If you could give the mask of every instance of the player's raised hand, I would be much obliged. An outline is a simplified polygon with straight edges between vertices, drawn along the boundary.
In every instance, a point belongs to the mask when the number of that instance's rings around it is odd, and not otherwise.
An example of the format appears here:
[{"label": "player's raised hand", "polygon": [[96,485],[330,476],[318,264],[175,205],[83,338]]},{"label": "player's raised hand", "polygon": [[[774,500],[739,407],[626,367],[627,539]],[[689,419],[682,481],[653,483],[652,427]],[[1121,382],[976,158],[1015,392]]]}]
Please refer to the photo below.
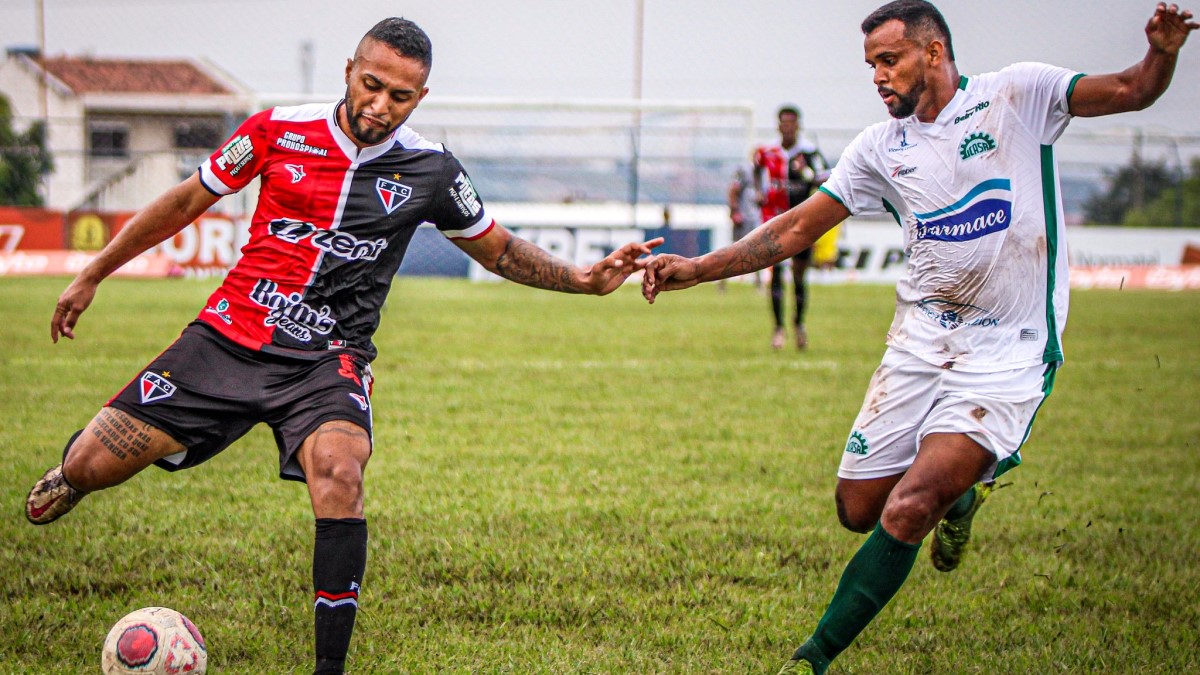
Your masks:
[{"label": "player's raised hand", "polygon": [[656,256],[646,263],[643,279],[643,295],[648,302],[653,304],[658,294],[665,291],[670,291],[688,288],[699,283],[699,274],[695,259],[669,254]]},{"label": "player's raised hand", "polygon": [[1175,4],[1160,3],[1148,23],[1145,30],[1150,46],[1154,49],[1169,54],[1176,54],[1185,42],[1191,31],[1200,28],[1199,24],[1193,20],[1193,12],[1186,10],[1182,10]]},{"label": "player's raised hand", "polygon": [[73,329],[79,317],[87,308],[94,298],[97,288],[97,284],[82,280],[78,276],[60,296],[57,302],[50,326],[51,341],[56,344],[60,335],[69,339],[74,339]]},{"label": "player's raised hand", "polygon": [[595,295],[606,295],[619,288],[629,276],[645,267],[650,258],[638,258],[651,255],[653,250],[664,242],[664,238],[660,237],[646,242],[632,242],[625,245],[591,267],[588,273],[588,286]]}]

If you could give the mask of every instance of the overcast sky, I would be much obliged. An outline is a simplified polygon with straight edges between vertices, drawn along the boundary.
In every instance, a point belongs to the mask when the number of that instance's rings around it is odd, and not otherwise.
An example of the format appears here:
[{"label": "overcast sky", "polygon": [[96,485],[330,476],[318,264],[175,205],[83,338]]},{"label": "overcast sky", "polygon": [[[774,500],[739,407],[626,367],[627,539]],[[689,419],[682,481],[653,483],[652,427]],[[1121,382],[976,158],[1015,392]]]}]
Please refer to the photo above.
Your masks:
[{"label": "overcast sky", "polygon": [[[359,38],[378,19],[398,13],[417,22],[430,34],[435,49],[430,95],[556,98],[628,98],[632,95],[636,0],[407,0],[45,0],[47,52],[104,56],[205,56],[260,93],[300,92],[302,87],[300,44],[310,40],[314,48],[313,90],[333,96],[342,92],[342,69]],[[770,126],[779,102],[799,103],[809,129],[859,129],[886,116],[864,63],[859,23],[880,0],[645,0],[644,98],[751,102],[755,107],[757,125]],[[1147,0],[944,0],[938,4],[950,24],[960,71],[967,74],[997,69],[1015,61],[1037,60],[1093,73],[1119,71],[1139,60],[1147,50],[1143,29],[1156,4]],[[1163,133],[1200,135],[1200,37],[1192,36],[1180,59],[1172,89],[1149,111],[1095,120],[1076,120],[1072,129],[1092,130],[1137,126]],[[35,0],[0,0],[0,38],[6,46],[36,44]]]}]

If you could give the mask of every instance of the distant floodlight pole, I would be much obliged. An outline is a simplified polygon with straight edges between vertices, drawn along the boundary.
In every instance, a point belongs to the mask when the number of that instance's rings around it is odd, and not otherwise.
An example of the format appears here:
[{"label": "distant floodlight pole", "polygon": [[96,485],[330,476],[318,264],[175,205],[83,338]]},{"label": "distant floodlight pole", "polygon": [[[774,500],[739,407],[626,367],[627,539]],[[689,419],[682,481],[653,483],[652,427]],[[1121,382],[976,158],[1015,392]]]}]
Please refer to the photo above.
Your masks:
[{"label": "distant floodlight pole", "polygon": [[48,126],[48,104],[46,62],[47,57],[46,52],[44,0],[36,0],[36,17],[38,36],[38,52],[41,62],[39,66],[40,75],[38,79],[39,85],[39,113],[44,126]]},{"label": "distant floodlight pole", "polygon": [[640,197],[639,172],[642,123],[641,101],[642,96],[644,29],[644,0],[636,0],[633,70],[633,97],[635,102],[632,135],[632,143],[630,200],[632,215],[632,223],[635,227],[637,223],[637,207]]},{"label": "distant floodlight pole", "polygon": [[[49,124],[48,93],[48,76],[46,67],[47,57],[46,48],[44,0],[36,0],[36,17],[38,36],[38,56],[40,63],[38,63],[39,111],[42,123],[42,135],[43,147],[50,147],[51,135]],[[41,196],[44,204],[50,204],[50,183],[48,174],[41,174],[40,179]]]}]

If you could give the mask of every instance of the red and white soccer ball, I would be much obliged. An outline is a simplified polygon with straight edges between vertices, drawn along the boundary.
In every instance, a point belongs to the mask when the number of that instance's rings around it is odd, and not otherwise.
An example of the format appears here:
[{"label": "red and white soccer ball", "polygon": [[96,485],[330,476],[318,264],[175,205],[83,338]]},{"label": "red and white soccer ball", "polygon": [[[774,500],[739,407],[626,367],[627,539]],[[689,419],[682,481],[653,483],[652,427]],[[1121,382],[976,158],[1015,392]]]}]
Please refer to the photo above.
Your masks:
[{"label": "red and white soccer ball", "polygon": [[161,607],[147,607],[132,612],[120,619],[110,630],[105,640],[102,655],[102,670],[105,675],[201,675],[206,672],[207,656],[205,643],[198,629],[187,617],[172,609]]}]

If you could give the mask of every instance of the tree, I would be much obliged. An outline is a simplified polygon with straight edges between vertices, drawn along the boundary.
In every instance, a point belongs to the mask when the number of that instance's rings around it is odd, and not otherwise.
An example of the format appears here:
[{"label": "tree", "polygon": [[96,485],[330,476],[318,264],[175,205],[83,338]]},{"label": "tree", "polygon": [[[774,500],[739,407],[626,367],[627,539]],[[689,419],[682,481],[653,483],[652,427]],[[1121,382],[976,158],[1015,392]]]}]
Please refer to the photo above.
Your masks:
[{"label": "tree", "polygon": [[1165,190],[1155,199],[1142,208],[1129,211],[1125,217],[1123,224],[1136,227],[1200,227],[1200,158],[1194,158],[1191,164],[1189,177],[1176,183],[1173,187]]},{"label": "tree", "polygon": [[22,133],[14,131],[12,110],[7,98],[0,94],[0,205],[25,206],[42,206],[42,198],[38,189],[43,176],[52,170],[53,164],[45,144],[46,138],[45,125],[39,120]]},{"label": "tree", "polygon": [[1109,225],[1122,224],[1128,212],[1144,207],[1158,198],[1163,192],[1177,183],[1177,178],[1163,161],[1144,163],[1136,153],[1129,165],[1105,172],[1108,184],[1108,191],[1094,195],[1084,203],[1085,221],[1092,224]]}]

